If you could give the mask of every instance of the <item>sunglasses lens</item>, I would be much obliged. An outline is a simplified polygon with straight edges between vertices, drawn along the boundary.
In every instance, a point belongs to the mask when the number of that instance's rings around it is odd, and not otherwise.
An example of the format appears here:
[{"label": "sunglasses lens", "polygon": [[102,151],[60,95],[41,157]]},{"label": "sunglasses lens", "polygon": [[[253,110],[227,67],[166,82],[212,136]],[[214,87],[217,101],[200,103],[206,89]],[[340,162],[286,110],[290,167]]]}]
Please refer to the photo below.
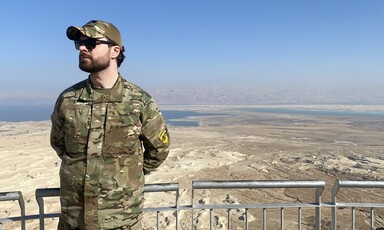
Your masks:
[{"label": "sunglasses lens", "polygon": [[79,50],[82,43],[82,41],[75,40],[74,42],[75,46],[76,49]]},{"label": "sunglasses lens", "polygon": [[84,45],[88,50],[91,50],[95,48],[96,46],[96,39],[90,38],[89,38],[85,40],[76,40],[74,41],[75,47],[78,51],[80,48],[80,46]]},{"label": "sunglasses lens", "polygon": [[96,46],[96,39],[88,39],[84,41],[84,44],[88,50],[91,50],[95,48]]}]

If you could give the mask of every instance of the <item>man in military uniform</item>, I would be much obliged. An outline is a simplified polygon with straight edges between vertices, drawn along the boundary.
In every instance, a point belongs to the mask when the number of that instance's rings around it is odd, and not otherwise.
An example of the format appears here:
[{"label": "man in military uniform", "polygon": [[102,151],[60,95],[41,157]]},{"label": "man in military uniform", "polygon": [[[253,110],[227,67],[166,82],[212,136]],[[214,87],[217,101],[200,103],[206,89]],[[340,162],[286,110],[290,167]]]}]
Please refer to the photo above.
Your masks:
[{"label": "man in military uniform", "polygon": [[52,127],[50,140],[52,146],[62,161],[60,171],[60,190],[61,212],[58,229],[85,229],[89,230],[104,229],[141,229],[141,222],[143,202],[144,175],[154,170],[167,158],[170,141],[166,125],[164,119],[153,98],[141,88],[123,78],[117,70],[124,59],[124,48],[119,30],[113,24],[98,20],[93,20],[81,27],[69,26],[66,32],[68,38],[74,41],[76,47],[79,51],[79,69],[89,73],[88,78],[70,87],[62,92],[58,98],[51,117]]}]

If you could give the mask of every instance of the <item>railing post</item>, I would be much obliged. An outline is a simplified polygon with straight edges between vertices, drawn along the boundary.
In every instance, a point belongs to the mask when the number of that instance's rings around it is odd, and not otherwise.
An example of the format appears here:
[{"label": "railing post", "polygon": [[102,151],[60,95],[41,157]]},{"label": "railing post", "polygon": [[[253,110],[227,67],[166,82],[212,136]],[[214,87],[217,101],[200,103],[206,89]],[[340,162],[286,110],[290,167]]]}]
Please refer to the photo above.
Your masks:
[{"label": "railing post", "polygon": [[316,195],[315,199],[316,203],[318,206],[316,208],[316,230],[321,230],[321,195],[324,190],[325,182],[323,187],[317,187],[316,190]]},{"label": "railing post", "polygon": [[355,216],[356,212],[355,207],[352,207],[352,215],[351,213],[352,217],[351,225],[352,223],[351,229],[354,230],[355,230],[356,223]]},{"label": "railing post", "polygon": [[48,188],[44,189],[36,189],[35,193],[35,197],[39,207],[39,228],[40,230],[44,230],[45,228],[45,224],[44,219],[45,221],[44,202],[43,197],[55,197],[60,196],[60,189],[58,188]]},{"label": "railing post", "polygon": [[336,218],[337,213],[336,200],[336,196],[338,192],[340,187],[339,180],[336,180],[332,189],[332,200],[331,202],[333,206],[332,207],[332,219],[331,228],[332,230],[336,230],[337,228],[337,216]]},{"label": "railing post", "polygon": [[284,228],[284,208],[281,208],[280,211],[280,229],[283,230]]},{"label": "railing post", "polygon": [[42,191],[38,189],[37,189],[35,193],[36,200],[38,204],[39,208],[39,228],[40,230],[44,230],[45,226],[44,218],[43,214],[44,216],[44,203],[43,199],[40,195],[39,191]]},{"label": "railing post", "polygon": [[374,211],[372,207],[370,210],[370,230],[373,230],[374,228]]},{"label": "railing post", "polygon": [[18,200],[21,211],[21,229],[24,230],[26,229],[25,216],[25,205],[23,197],[21,192],[17,192],[19,193],[19,198]]},{"label": "railing post", "polygon": [[301,226],[302,222],[301,218],[302,214],[302,209],[300,206],[298,209],[298,230],[301,230],[303,228]]},{"label": "railing post", "polygon": [[248,226],[249,228],[248,223],[248,208],[246,208],[245,211],[245,218],[244,216],[245,224],[245,230],[248,230]]},{"label": "railing post", "polygon": [[192,185],[191,200],[191,228],[192,226],[191,230],[195,229],[194,228],[194,207],[195,209],[194,200],[194,191],[195,193],[194,185],[194,181],[192,181]]},{"label": "railing post", "polygon": [[[0,201],[12,201],[17,200],[20,208],[20,213],[21,229],[24,230],[25,230],[26,227],[25,222],[25,206],[23,197],[21,192],[19,191],[15,191],[17,192],[6,192],[0,193]],[[2,229],[2,224],[0,223],[1,224],[0,226]]]},{"label": "railing post", "polygon": [[263,230],[267,230],[267,215],[266,208],[263,208],[263,215],[262,216],[263,222],[262,227],[263,225]]}]

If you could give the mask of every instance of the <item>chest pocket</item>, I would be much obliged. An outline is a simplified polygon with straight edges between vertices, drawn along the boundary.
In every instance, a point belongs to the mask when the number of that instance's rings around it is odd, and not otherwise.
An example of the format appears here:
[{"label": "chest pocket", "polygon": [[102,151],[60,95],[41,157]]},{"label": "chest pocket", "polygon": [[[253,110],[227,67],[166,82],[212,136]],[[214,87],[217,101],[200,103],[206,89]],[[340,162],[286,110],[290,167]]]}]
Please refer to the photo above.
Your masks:
[{"label": "chest pocket", "polygon": [[114,156],[124,154],[133,154],[138,152],[141,147],[141,143],[139,139],[141,132],[140,110],[136,106],[123,104],[108,104],[107,114],[105,128],[105,133],[103,149],[103,156]]},{"label": "chest pocket", "polygon": [[65,129],[65,140],[67,153],[70,155],[83,155],[85,151],[87,143],[87,140],[89,132],[89,128],[90,106],[85,104],[75,104],[72,108],[67,108],[65,116],[66,118],[64,127]]}]

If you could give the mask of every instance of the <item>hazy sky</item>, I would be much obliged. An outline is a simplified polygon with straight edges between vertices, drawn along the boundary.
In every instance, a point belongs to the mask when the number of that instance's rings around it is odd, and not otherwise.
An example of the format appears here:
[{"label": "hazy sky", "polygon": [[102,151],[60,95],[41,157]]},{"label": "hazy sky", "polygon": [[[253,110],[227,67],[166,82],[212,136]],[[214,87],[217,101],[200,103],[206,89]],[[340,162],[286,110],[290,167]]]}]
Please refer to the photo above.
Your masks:
[{"label": "hazy sky", "polygon": [[45,98],[56,98],[59,93],[69,86],[87,77],[87,73],[78,70],[78,53],[75,49],[72,41],[68,40],[65,33],[67,27],[71,25],[81,26],[92,19],[100,19],[111,22],[120,29],[126,51],[126,59],[119,70],[123,76],[146,89],[153,89],[157,87],[176,87],[192,85],[229,85],[233,84],[253,86],[316,85],[373,84],[384,84],[384,1],[380,0],[270,0],[266,1],[250,0],[170,0],[74,1],[70,0],[60,1],[34,1],[6,0],[1,2],[0,13],[0,45],[2,53],[0,57],[0,100],[10,97]]}]

